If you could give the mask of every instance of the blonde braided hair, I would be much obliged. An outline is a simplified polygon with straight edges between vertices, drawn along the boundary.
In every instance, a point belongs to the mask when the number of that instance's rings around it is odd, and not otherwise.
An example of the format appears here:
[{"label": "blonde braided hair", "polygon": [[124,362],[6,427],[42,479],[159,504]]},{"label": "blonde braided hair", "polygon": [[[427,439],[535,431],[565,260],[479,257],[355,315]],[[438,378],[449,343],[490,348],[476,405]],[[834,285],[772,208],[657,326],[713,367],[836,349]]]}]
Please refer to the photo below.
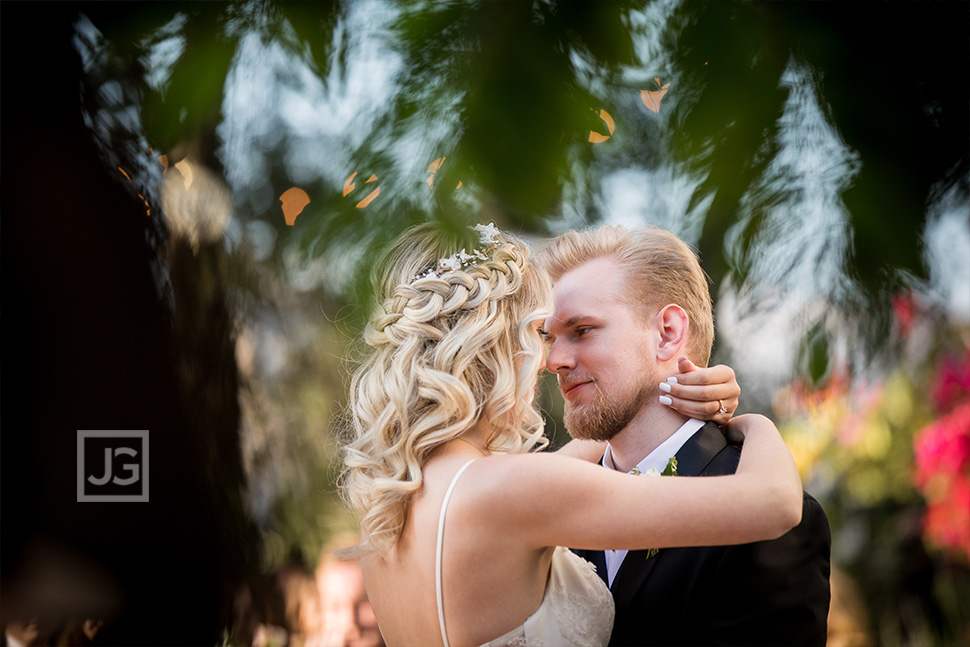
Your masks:
[{"label": "blonde braided hair", "polygon": [[383,256],[383,272],[373,277],[377,302],[362,337],[369,350],[352,377],[350,399],[353,438],[345,448],[342,494],[349,507],[361,518],[362,543],[343,554],[356,557],[384,553],[400,535],[411,498],[423,485],[422,467],[433,449],[459,436],[483,418],[495,430],[488,443],[491,450],[518,453],[546,446],[542,418],[533,405],[535,380],[543,362],[543,347],[534,325],[550,314],[551,288],[547,275],[530,263],[526,244],[500,232],[484,259],[471,266],[440,274],[420,273],[460,247],[457,240],[441,234],[431,223],[406,230]]}]

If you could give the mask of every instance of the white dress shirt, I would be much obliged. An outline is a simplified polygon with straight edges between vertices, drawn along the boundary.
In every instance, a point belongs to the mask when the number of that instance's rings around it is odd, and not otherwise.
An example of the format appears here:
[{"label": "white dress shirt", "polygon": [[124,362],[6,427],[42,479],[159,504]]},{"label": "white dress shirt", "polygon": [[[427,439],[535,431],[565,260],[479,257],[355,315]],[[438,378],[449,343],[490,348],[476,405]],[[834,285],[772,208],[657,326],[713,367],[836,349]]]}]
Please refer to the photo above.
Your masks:
[{"label": "white dress shirt", "polygon": [[[650,468],[662,473],[670,458],[674,456],[692,435],[704,425],[705,421],[693,419],[689,419],[673,434],[637,464],[636,468],[643,476]],[[608,577],[608,583],[611,588],[614,579],[626,555],[628,550],[608,550],[604,550]],[[612,455],[612,449],[608,442],[602,462],[605,467],[616,470]]]}]

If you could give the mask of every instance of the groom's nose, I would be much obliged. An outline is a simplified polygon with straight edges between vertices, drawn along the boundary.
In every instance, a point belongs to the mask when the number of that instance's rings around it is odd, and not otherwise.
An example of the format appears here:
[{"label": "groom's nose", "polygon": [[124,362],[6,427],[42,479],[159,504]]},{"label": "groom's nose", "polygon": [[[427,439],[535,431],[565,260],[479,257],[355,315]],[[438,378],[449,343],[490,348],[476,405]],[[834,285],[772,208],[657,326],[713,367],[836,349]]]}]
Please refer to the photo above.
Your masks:
[{"label": "groom's nose", "polygon": [[558,373],[575,369],[576,365],[575,356],[569,349],[569,345],[560,339],[556,339],[550,344],[546,360],[546,369],[551,372]]}]

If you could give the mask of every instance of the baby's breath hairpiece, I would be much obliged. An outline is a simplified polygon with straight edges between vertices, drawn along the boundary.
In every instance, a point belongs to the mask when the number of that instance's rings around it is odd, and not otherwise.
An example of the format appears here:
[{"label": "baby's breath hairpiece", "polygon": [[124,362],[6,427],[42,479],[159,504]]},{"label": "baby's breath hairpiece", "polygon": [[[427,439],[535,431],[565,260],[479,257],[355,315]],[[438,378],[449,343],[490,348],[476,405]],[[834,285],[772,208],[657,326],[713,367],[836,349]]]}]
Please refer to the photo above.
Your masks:
[{"label": "baby's breath hairpiece", "polygon": [[473,249],[471,253],[467,253],[465,248],[449,257],[439,259],[435,266],[416,276],[414,281],[432,277],[440,277],[448,272],[459,270],[489,259],[492,251],[502,243],[499,230],[491,221],[488,225],[478,224],[472,228],[479,233],[479,248]]}]

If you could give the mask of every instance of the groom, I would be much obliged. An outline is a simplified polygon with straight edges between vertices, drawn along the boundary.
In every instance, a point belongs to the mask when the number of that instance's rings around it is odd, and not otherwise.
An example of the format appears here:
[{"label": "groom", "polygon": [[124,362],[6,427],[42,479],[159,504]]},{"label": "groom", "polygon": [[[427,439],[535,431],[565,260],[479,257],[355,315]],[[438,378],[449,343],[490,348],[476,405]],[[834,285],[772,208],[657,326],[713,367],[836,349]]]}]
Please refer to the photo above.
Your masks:
[{"label": "groom", "polygon": [[[540,258],[554,280],[554,313],[545,326],[550,346],[546,367],[557,374],[565,402],[565,423],[572,437],[609,441],[601,463],[607,468],[642,474],[664,471],[670,457],[676,457],[676,476],[710,476],[734,473],[741,450],[728,444],[717,425],[688,418],[666,405],[667,378],[679,372],[677,359],[684,355],[700,366],[707,366],[713,341],[713,321],[707,279],[690,247],[671,234],[659,229],[626,230],[607,226],[563,235],[548,243]],[[743,545],[622,551],[575,551],[593,563],[611,588],[616,604],[616,618],[610,645],[825,645],[829,600],[830,536],[825,512],[814,498],[805,493],[801,523],[779,539]]]}]

